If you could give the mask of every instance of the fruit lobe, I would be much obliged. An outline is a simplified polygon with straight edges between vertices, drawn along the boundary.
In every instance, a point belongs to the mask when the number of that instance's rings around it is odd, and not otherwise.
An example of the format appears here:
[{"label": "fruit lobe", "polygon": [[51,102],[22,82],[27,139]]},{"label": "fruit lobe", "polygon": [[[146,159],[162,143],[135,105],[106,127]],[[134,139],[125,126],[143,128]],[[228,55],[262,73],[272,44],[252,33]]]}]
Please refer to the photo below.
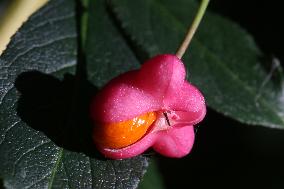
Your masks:
[{"label": "fruit lobe", "polygon": [[96,127],[95,127],[93,135],[95,142],[102,147],[116,149],[123,148],[132,144],[136,142],[141,138],[144,136],[148,129],[153,123],[156,119],[156,113],[154,112],[148,112],[148,113],[141,115],[129,120],[113,123],[111,123],[101,124]]}]

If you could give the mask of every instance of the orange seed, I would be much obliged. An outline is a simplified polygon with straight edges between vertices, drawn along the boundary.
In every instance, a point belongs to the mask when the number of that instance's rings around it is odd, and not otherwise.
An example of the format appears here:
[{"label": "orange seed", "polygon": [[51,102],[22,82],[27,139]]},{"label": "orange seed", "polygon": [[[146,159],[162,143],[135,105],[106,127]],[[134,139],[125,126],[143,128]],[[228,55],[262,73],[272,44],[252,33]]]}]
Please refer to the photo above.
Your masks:
[{"label": "orange seed", "polygon": [[115,123],[111,123],[105,124],[100,125],[94,129],[94,139],[96,143],[106,148],[110,148],[117,149],[125,147],[130,145],[134,143],[144,136],[148,129],[156,119],[156,113],[154,112],[149,112],[147,113],[129,120]]}]

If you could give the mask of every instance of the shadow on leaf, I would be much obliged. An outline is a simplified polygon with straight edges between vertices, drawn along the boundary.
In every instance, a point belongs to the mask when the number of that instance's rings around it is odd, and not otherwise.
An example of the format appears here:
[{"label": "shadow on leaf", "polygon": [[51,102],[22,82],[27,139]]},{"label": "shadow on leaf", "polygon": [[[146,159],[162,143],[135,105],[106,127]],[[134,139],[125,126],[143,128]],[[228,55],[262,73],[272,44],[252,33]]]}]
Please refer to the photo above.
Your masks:
[{"label": "shadow on leaf", "polygon": [[[67,74],[64,77],[62,81],[50,75],[35,71],[21,73],[16,80],[15,85],[17,89],[21,94],[18,103],[17,112],[20,118],[31,127],[36,130],[41,131],[49,138],[59,146],[71,151],[80,152],[92,157],[103,158],[97,151],[93,144],[92,135],[92,124],[89,115],[89,106],[92,96],[96,93],[97,89],[92,84],[87,81],[81,81],[73,75]],[[73,86],[80,86],[76,88]]]},{"label": "shadow on leaf", "polygon": [[4,186],[3,181],[0,177],[0,189],[4,189]]}]

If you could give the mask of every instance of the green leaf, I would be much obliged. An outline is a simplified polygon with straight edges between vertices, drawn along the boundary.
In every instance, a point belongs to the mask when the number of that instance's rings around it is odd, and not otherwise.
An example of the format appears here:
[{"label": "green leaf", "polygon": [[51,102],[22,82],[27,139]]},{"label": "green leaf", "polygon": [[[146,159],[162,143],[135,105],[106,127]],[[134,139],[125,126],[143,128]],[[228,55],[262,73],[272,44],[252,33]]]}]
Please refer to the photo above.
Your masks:
[{"label": "green leaf", "polygon": [[[265,126],[274,128],[284,128],[283,72],[279,64],[275,61],[264,62],[262,54],[249,34],[232,22],[213,13],[207,12],[183,60],[187,67],[188,79],[200,89],[204,93],[208,106],[222,113],[235,119],[248,124]],[[112,1],[112,8],[123,29],[134,45],[139,47],[150,57],[157,54],[168,53],[175,53],[185,34],[198,8],[197,2],[193,0],[141,0],[137,1],[127,0]]]},{"label": "green leaf", "polygon": [[[113,76],[128,69],[136,67],[138,63],[121,36],[113,25],[102,1],[96,1],[96,5],[91,5],[90,9],[89,22],[86,45],[90,54],[87,59],[88,66],[82,61],[77,53],[77,41],[75,5],[74,1],[66,0],[51,0],[47,5],[31,17],[15,35],[4,53],[0,58],[0,174],[5,188],[110,188],[136,188],[148,164],[147,158],[141,156],[134,158],[120,161],[108,160],[100,156],[93,145],[91,137],[92,129],[88,114],[90,100],[97,89]],[[99,38],[103,36],[106,40]],[[120,48],[116,50],[119,43]]]},{"label": "green leaf", "polygon": [[86,54],[88,65],[89,78],[99,87],[105,85],[109,80],[118,75],[127,71],[132,70],[138,68],[140,64],[127,44],[123,37],[115,26],[114,21],[107,12],[107,8],[104,0],[97,0],[95,1],[90,1],[89,22],[87,35],[86,50]]},{"label": "green leaf", "polygon": [[157,165],[157,160],[153,159],[152,159],[150,163],[146,173],[143,178],[143,179],[139,184],[139,185],[138,189],[164,189],[166,188],[164,183],[163,180],[162,176],[159,170],[158,163]]}]

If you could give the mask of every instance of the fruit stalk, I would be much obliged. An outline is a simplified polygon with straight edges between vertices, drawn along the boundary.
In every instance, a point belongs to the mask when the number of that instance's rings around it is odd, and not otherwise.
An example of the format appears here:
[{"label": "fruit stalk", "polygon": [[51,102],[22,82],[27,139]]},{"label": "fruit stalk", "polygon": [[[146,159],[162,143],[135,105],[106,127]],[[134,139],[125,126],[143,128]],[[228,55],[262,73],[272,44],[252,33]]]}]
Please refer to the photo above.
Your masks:
[{"label": "fruit stalk", "polygon": [[205,13],[207,7],[210,0],[202,0],[201,4],[191,26],[190,27],[182,43],[176,53],[176,56],[180,59],[181,59],[188,47],[199,25]]}]

